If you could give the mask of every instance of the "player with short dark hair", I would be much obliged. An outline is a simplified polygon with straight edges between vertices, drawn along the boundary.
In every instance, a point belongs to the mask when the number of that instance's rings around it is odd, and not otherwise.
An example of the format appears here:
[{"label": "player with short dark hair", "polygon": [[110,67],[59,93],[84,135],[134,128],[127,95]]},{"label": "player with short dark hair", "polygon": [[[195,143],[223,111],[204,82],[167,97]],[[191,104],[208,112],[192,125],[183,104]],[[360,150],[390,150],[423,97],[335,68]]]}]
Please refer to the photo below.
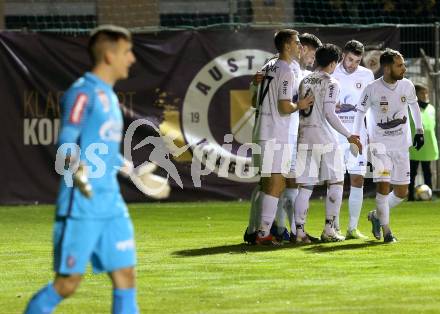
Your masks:
[{"label": "player with short dark hair", "polygon": [[[336,112],[342,123],[346,126],[348,130],[353,131],[353,124],[357,109],[358,100],[367,84],[374,80],[374,75],[372,71],[360,65],[363,57],[364,49],[364,45],[360,42],[356,40],[350,40],[345,44],[342,56],[342,60],[338,65],[332,75],[340,84],[341,88]],[[345,137],[338,135],[339,143],[342,147],[344,151],[344,163],[350,179],[350,193],[348,202],[349,212],[349,221],[346,235],[346,239],[368,239],[358,229],[358,223],[363,201],[363,193],[364,177],[366,173],[367,165],[367,149],[361,154],[355,156],[351,153]],[[363,146],[367,146],[366,126],[361,129],[360,140]],[[336,218],[335,225],[336,230],[340,233],[339,217]]]},{"label": "player with short dark hair", "polygon": [[[367,120],[367,126],[373,167],[374,165],[373,179],[377,186],[376,195],[376,210],[371,211],[368,216],[372,224],[372,231],[377,240],[381,238],[381,227],[383,232],[384,242],[388,243],[397,242],[389,226],[390,209],[401,203],[407,195],[410,181],[410,165],[408,148],[412,145],[408,114],[408,107],[414,120],[416,130],[413,143],[414,147],[418,150],[424,145],[424,133],[420,111],[414,86],[412,82],[404,77],[406,70],[404,59],[400,52],[387,48],[380,57],[380,62],[384,75],[367,85],[360,99],[354,123],[354,133],[359,135],[364,123],[364,118],[368,109],[370,113]],[[390,194],[390,185],[394,188]]]},{"label": "player with short dark hair", "polygon": [[[318,37],[312,34],[308,33],[302,33],[299,37],[302,47],[301,56],[299,61],[300,65],[303,70],[307,70],[307,68],[313,67],[315,59],[316,50],[323,45]],[[302,74],[305,76],[311,72],[308,71]]]},{"label": "player with short dark hair", "polygon": [[289,29],[279,30],[275,35],[274,43],[279,53],[279,57],[268,62],[263,68],[264,78],[259,88],[257,110],[256,126],[253,138],[258,142],[261,148],[260,168],[261,174],[261,192],[259,198],[261,202],[261,218],[258,218],[259,224],[255,242],[259,244],[268,244],[277,242],[270,233],[270,229],[274,220],[279,198],[284,188],[286,174],[290,170],[291,152],[284,153],[286,148],[291,148],[290,138],[287,131],[290,125],[291,114],[298,110],[307,108],[313,100],[312,95],[296,102],[292,101],[295,83],[295,79],[289,64],[295,59],[300,59],[301,45],[296,31]]},{"label": "player with short dark hair", "polygon": [[65,93],[61,102],[62,111],[61,126],[58,144],[57,159],[65,166],[64,177],[60,184],[54,228],[54,263],[55,279],[35,294],[30,301],[25,312],[29,314],[40,313],[52,313],[60,302],[74,293],[79,285],[88,263],[92,263],[94,272],[107,272],[113,283],[113,313],[137,313],[134,266],[136,262],[133,226],[125,203],[122,198],[117,179],[117,169],[127,165],[120,153],[120,146],[123,135],[123,118],[113,86],[118,80],[127,78],[130,66],[135,62],[130,33],[125,29],[114,26],[102,26],[92,31],[90,40],[89,49],[93,62],[93,69],[77,80]]},{"label": "player with short dark hair", "polygon": [[[285,225],[287,215],[291,229],[291,235],[295,235],[294,211],[293,207],[298,191],[297,185],[294,178],[291,177],[294,173],[296,158],[296,148],[292,152],[291,172],[286,180],[286,188],[279,199],[276,220],[273,225],[272,232],[279,240],[290,241],[291,237]],[[295,81],[293,88],[293,101],[297,101],[299,84],[303,77],[311,73],[307,68],[313,66],[315,58],[316,49],[322,45],[321,41],[313,34],[305,33],[298,36],[301,44],[301,50],[299,58],[294,58],[291,63],[290,67],[294,75]],[[255,243],[256,230],[260,222],[258,221],[259,193],[261,187],[259,185],[253,189],[251,197],[251,204],[249,222],[248,226],[244,234],[244,241],[250,243]],[[289,136],[292,140],[293,146],[296,147],[299,120],[298,112],[291,114],[291,122],[289,128]],[[250,85],[250,93],[254,102],[256,102],[257,96],[257,87],[263,79],[262,72],[258,71]],[[259,167],[259,161],[254,163],[256,167]],[[255,124],[254,130],[258,127]],[[278,54],[274,58],[278,58]]]},{"label": "player with short dark hair", "polygon": [[[296,237],[296,230],[294,216],[294,206],[296,198],[298,194],[298,185],[295,178],[296,174],[297,145],[297,141],[299,122],[299,112],[297,111],[291,115],[291,121],[289,129],[289,136],[293,144],[292,155],[292,161],[289,176],[286,180],[286,187],[279,199],[275,221],[271,231],[279,240],[293,242]],[[298,98],[298,93],[299,85],[303,78],[312,72],[307,69],[313,67],[315,60],[315,56],[316,50],[323,45],[317,36],[309,33],[304,33],[299,36],[302,48],[300,58],[293,60],[290,66],[294,74],[295,80],[295,84],[293,96],[295,102]],[[290,234],[286,226],[286,217],[288,218],[290,230]],[[309,234],[309,238],[313,239]]]},{"label": "player with short dark hair", "polygon": [[353,40],[348,41],[345,45],[343,49],[343,53],[348,54],[346,53],[351,53],[357,56],[361,56],[364,54],[365,50],[364,45],[360,42],[356,40],[353,39]]},{"label": "player with short dark hair", "polygon": [[342,155],[335,135],[334,130],[344,135],[349,142],[355,144],[361,151],[362,147],[358,138],[352,134],[342,123],[334,111],[339,98],[339,82],[330,76],[338,64],[341,54],[340,50],[336,45],[326,44],[316,50],[316,62],[318,66],[318,70],[307,76],[302,80],[299,91],[300,99],[309,95],[315,95],[314,104],[307,110],[300,110],[297,162],[296,166],[297,176],[296,180],[300,185],[299,193],[296,199],[295,204],[296,243],[311,243],[312,239],[305,231],[304,227],[310,199],[315,185],[322,183],[327,183],[326,215],[325,226],[320,239],[325,242],[343,241],[344,237],[337,234],[334,225],[335,220],[338,215],[342,201],[343,183],[344,176]]}]

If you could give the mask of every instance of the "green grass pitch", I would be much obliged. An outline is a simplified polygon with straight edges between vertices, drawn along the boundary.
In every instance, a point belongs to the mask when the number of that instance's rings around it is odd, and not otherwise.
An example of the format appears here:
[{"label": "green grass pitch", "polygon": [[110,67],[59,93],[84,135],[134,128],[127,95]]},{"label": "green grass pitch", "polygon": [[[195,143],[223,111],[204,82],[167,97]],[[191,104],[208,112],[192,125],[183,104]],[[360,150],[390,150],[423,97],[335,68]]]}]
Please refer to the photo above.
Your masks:
[{"label": "green grass pitch", "polygon": [[[138,302],[142,313],[384,313],[440,313],[440,201],[405,203],[392,210],[391,219],[392,228],[399,242],[395,244],[383,244],[379,241],[352,240],[333,244],[319,244],[303,246],[286,245],[280,248],[247,246],[242,243],[242,235],[247,222],[249,202],[223,202],[144,204],[129,205],[136,231],[138,260],[137,273]],[[51,238],[53,206],[25,206],[21,207],[0,207],[0,313],[21,313],[31,295],[52,278]],[[56,313],[109,313],[111,305],[111,285],[106,275],[94,275],[88,272],[76,294],[59,306]],[[319,236],[323,226],[324,216],[323,201],[312,201],[308,221],[308,232]],[[371,237],[369,223],[365,217],[374,204],[372,200],[365,200],[359,229]],[[347,205],[345,201],[341,213],[341,226],[345,227],[347,220]]]}]

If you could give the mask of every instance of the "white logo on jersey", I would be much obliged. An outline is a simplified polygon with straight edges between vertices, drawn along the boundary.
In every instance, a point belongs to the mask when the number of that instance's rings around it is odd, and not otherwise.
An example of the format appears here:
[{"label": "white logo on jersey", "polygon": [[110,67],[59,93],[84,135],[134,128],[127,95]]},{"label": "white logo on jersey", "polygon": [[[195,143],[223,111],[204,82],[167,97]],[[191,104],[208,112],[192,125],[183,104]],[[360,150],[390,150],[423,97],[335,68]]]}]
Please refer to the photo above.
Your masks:
[{"label": "white logo on jersey", "polygon": [[387,113],[388,111],[388,102],[386,97],[385,96],[381,96],[380,101],[380,108],[382,113]]},{"label": "white logo on jersey", "polygon": [[122,251],[133,250],[135,246],[135,243],[133,239],[129,239],[129,240],[120,241],[116,242],[116,248],[118,251]]},{"label": "white logo on jersey", "polygon": [[101,125],[101,127],[99,131],[100,138],[104,141],[109,141],[120,142],[122,139],[122,135],[123,127],[122,123],[119,122],[112,119],[110,119]]}]

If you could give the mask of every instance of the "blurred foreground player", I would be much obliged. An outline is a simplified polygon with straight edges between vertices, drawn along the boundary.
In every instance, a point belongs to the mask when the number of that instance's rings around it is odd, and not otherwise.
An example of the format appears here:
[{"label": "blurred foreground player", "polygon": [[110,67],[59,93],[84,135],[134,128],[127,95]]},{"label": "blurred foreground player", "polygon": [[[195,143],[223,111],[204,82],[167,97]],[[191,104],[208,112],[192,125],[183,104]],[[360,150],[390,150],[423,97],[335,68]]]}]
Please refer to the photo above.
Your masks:
[{"label": "blurred foreground player", "polygon": [[132,51],[131,35],[126,29],[110,25],[99,27],[92,32],[88,48],[93,61],[93,69],[75,82],[66,92],[62,100],[62,118],[57,157],[57,163],[64,163],[66,169],[61,183],[57,201],[57,209],[53,236],[54,242],[54,261],[55,281],[44,287],[33,296],[24,313],[52,313],[60,302],[74,293],[79,285],[87,265],[91,260],[94,272],[107,272],[113,283],[113,300],[112,313],[138,313],[136,299],[134,266],[136,262],[133,227],[125,204],[120,193],[116,171],[126,163],[119,152],[123,129],[123,121],[117,97],[113,90],[113,86],[118,80],[127,78],[130,66],[136,61]]}]

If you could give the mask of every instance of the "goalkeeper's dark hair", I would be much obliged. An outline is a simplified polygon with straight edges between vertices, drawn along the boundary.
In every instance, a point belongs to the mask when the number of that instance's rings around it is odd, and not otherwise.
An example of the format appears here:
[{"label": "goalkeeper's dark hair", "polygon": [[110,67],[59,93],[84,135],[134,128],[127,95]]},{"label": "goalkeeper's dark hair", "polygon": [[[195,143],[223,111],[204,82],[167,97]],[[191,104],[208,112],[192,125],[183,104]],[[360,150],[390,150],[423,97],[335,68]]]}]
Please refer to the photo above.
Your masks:
[{"label": "goalkeeper's dark hair", "polygon": [[394,62],[394,57],[395,57],[399,56],[403,58],[402,54],[399,52],[395,50],[388,48],[386,48],[383,52],[380,57],[380,63],[381,67],[388,65],[392,65]]},{"label": "goalkeeper's dark hair", "polygon": [[293,40],[293,36],[298,35],[298,31],[291,29],[283,29],[276,32],[274,38],[274,43],[277,50],[280,54],[283,51],[285,43],[286,44]]},{"label": "goalkeeper's dark hair", "polygon": [[364,45],[360,42],[356,40],[349,40],[345,45],[343,51],[345,53],[352,53],[357,56],[361,56],[364,54],[365,48],[364,50]]},{"label": "goalkeeper's dark hair", "polygon": [[101,25],[91,31],[89,40],[88,45],[88,51],[93,63],[96,64],[102,58],[103,54],[102,44],[107,42],[113,44],[117,43],[121,39],[131,42],[131,33],[125,28],[113,25]]},{"label": "goalkeeper's dark hair", "polygon": [[315,59],[316,57],[316,62],[318,66],[323,68],[327,66],[332,62],[334,62],[338,63],[341,57],[341,51],[339,47],[333,44],[329,44],[327,43],[317,49]]},{"label": "goalkeeper's dark hair", "polygon": [[315,49],[317,49],[322,46],[322,43],[318,37],[312,34],[308,33],[304,33],[298,36],[302,46],[309,46]]}]

